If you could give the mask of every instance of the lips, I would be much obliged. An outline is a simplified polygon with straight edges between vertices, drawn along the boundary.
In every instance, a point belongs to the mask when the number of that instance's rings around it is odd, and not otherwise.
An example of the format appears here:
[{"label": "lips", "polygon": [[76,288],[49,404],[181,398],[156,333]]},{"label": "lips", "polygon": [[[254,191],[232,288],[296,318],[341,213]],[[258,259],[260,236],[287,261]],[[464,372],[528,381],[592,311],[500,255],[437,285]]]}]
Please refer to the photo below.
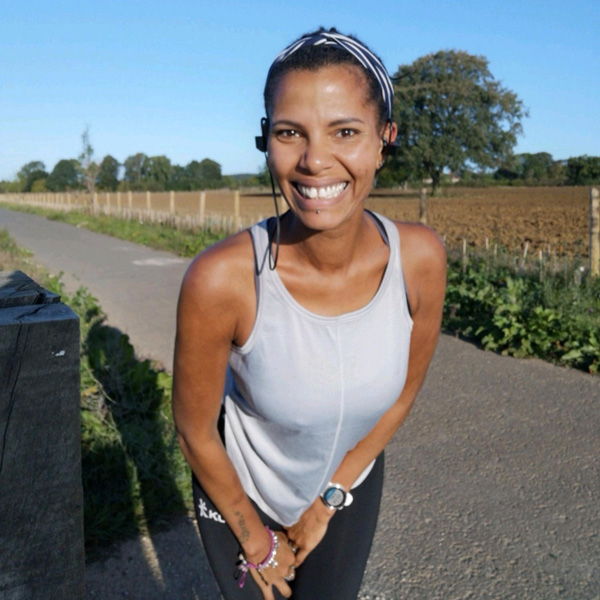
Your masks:
[{"label": "lips", "polygon": [[348,184],[347,182],[340,182],[340,183],[324,186],[312,187],[314,186],[307,186],[297,183],[295,186],[299,193],[306,199],[333,199],[339,196],[346,188]]}]

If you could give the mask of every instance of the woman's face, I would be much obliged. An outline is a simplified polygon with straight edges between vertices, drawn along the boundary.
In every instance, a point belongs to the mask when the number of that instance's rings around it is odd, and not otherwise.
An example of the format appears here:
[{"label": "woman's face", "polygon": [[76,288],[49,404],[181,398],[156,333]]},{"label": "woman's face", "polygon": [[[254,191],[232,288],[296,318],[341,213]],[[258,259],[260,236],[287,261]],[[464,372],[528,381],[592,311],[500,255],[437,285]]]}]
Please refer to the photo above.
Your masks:
[{"label": "woman's face", "polygon": [[[270,112],[271,128],[268,143],[268,164],[290,208],[307,227],[318,230],[334,229],[360,211],[371,189],[375,172],[382,159],[382,142],[383,128],[379,125],[377,107],[366,99],[367,84],[364,76],[357,67],[339,65],[321,68],[317,71],[294,70],[283,75],[276,88]],[[393,132],[385,131],[385,137],[391,142],[395,137],[395,124]]]}]

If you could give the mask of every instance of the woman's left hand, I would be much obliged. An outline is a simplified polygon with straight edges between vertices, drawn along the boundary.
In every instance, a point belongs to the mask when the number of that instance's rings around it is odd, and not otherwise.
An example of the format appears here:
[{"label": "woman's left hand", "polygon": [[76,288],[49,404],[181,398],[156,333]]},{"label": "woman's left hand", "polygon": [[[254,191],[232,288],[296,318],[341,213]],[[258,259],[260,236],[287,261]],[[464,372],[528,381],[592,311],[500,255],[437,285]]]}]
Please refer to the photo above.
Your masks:
[{"label": "woman's left hand", "polygon": [[320,542],[326,533],[329,521],[335,512],[325,506],[319,496],[313,503],[302,515],[296,524],[286,529],[287,536],[293,548],[297,548],[295,566],[297,567],[301,565],[309,554]]}]

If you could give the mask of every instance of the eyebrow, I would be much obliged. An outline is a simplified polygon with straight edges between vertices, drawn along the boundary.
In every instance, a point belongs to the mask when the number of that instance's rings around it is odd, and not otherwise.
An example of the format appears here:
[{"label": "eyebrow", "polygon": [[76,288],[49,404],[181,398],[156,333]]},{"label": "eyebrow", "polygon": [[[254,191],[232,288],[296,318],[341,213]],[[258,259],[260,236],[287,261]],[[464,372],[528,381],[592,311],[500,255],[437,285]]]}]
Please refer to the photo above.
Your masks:
[{"label": "eyebrow", "polygon": [[[349,117],[347,118],[338,119],[333,121],[328,124],[329,127],[333,127],[343,125],[347,125],[353,123],[357,123],[366,124],[363,120],[356,117]],[[284,119],[280,119],[280,120],[273,122],[272,126],[285,125],[291,126],[297,128],[302,128],[301,124],[290,120]]]}]

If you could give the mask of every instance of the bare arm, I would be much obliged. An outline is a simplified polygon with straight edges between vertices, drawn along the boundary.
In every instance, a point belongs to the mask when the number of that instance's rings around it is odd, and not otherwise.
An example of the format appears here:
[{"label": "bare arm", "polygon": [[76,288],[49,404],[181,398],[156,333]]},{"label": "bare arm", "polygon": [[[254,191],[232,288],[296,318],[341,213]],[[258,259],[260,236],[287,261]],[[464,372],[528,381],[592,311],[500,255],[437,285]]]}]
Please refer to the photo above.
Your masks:
[{"label": "bare arm", "polygon": [[[177,330],[174,362],[173,413],[180,446],[193,471],[239,541],[247,560],[256,564],[263,560],[270,550],[270,537],[244,490],[234,467],[230,461],[220,437],[217,424],[222,402],[226,370],[231,343],[238,338],[242,314],[248,314],[247,291],[244,287],[247,270],[237,257],[244,246],[244,241],[236,238],[202,254],[192,263],[183,281],[177,310]],[[292,591],[282,577],[288,573],[294,558],[286,543],[282,543],[278,555],[280,566],[263,571],[267,581],[276,585],[287,598]],[[273,599],[271,587],[257,580],[267,600]],[[250,267],[250,281],[252,284],[253,262]]]},{"label": "bare arm", "polygon": [[[383,416],[367,436],[348,452],[331,480],[349,489],[368,465],[384,448],[406,418],[423,383],[439,337],[446,281],[446,257],[442,244],[432,231],[419,225],[401,225],[403,266],[410,298],[413,321],[407,377],[403,391],[397,401]],[[318,498],[296,524],[288,529],[288,536],[302,549],[298,552],[296,565],[301,564],[310,551],[319,543],[325,533],[328,521],[336,512],[329,509]]]}]

